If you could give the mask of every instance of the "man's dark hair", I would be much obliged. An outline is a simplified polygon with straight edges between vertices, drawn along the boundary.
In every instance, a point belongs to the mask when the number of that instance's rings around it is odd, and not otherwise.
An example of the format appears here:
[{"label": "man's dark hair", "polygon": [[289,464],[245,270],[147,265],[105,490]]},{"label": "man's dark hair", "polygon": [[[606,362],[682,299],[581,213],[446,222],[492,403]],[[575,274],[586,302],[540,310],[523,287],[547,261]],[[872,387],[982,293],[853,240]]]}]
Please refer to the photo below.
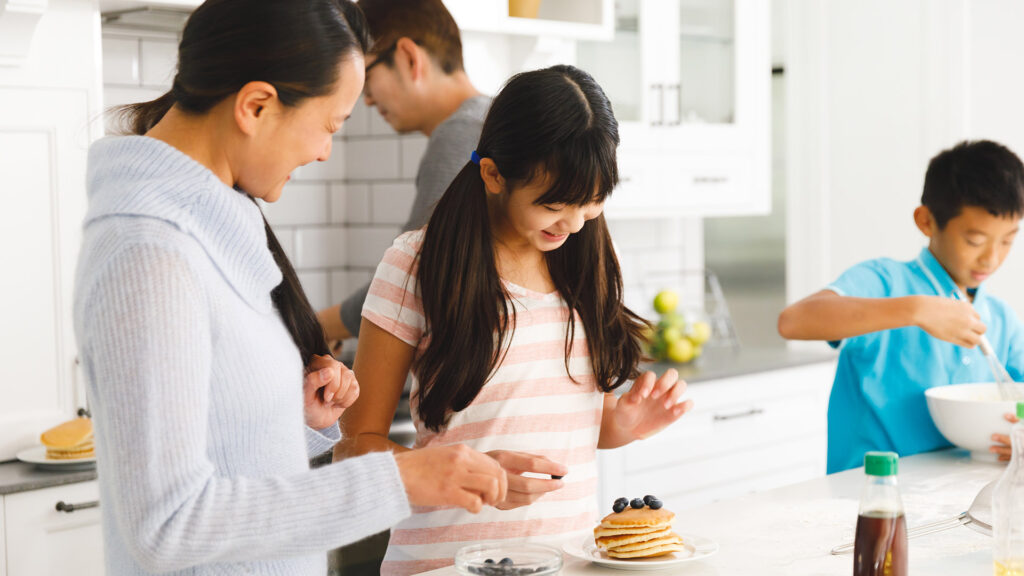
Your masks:
[{"label": "man's dark hair", "polygon": [[361,0],[358,4],[365,16],[374,43],[368,53],[384,59],[384,64],[391,65],[394,47],[399,38],[407,37],[423,48],[438,64],[446,75],[463,70],[462,46],[459,29],[455,21],[441,0]]},{"label": "man's dark hair", "polygon": [[1019,217],[1024,215],[1024,164],[1010,149],[998,143],[986,140],[962,142],[932,158],[927,169],[921,203],[930,210],[940,229],[944,228],[949,221],[959,215],[965,206],[981,207],[996,217]]}]

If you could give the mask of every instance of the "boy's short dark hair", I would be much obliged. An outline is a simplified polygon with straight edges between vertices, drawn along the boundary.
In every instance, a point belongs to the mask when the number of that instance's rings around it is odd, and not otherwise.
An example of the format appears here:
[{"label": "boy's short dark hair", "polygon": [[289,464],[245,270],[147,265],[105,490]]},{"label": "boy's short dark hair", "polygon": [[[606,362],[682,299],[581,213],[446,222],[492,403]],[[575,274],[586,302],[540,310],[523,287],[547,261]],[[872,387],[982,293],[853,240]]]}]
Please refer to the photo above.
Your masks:
[{"label": "boy's short dark hair", "polygon": [[997,217],[1024,216],[1024,164],[1010,149],[998,143],[986,140],[964,141],[932,158],[927,169],[921,203],[930,210],[940,229],[944,228],[949,221],[959,215],[964,206],[974,206],[982,208]]},{"label": "boy's short dark hair", "polygon": [[457,24],[441,0],[359,0],[359,5],[366,17],[373,43],[369,53],[386,59],[385,63],[390,65],[394,46],[400,38],[407,37],[423,48],[439,65],[447,75],[463,70],[461,37]]}]

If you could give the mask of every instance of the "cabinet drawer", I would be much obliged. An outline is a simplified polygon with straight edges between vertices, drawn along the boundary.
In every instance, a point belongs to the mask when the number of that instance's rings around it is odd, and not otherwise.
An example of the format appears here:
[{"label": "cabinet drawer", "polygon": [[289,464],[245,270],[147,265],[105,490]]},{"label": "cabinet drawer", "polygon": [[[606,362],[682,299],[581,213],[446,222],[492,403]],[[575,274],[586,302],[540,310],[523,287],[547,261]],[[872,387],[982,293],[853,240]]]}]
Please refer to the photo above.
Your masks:
[{"label": "cabinet drawer", "polygon": [[98,501],[99,493],[97,482],[93,481],[7,495],[4,499],[4,511],[6,530],[7,576],[101,576],[104,572],[103,543],[99,507],[78,508],[71,512],[57,511],[57,502],[79,505]]},{"label": "cabinet drawer", "polygon": [[824,472],[824,458],[818,456],[824,445],[824,437],[806,435],[750,449],[711,454],[706,457],[686,460],[661,468],[638,472],[628,469],[623,485],[627,494],[653,494],[672,504],[675,509],[692,508],[718,500],[752,492],[765,490],[821,476]]}]

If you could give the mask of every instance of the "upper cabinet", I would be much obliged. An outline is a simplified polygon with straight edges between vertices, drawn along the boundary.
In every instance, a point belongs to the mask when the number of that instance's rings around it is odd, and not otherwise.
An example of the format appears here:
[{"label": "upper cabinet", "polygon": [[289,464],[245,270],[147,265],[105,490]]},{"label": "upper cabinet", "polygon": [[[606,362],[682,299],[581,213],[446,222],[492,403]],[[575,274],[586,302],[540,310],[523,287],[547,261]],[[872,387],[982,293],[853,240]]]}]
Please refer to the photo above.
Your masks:
[{"label": "upper cabinet", "polygon": [[608,94],[619,122],[622,142],[619,153],[621,184],[606,206],[609,217],[692,216],[755,214],[770,211],[770,90],[771,68],[769,4],[760,0],[616,0],[613,41],[579,41],[578,65],[592,74]]},{"label": "upper cabinet", "polygon": [[[578,39],[607,40],[612,37],[612,26],[613,0],[442,0],[462,30],[513,35],[538,36]],[[199,6],[203,0],[100,0],[99,5],[102,12],[106,14],[147,9],[151,12],[160,12],[169,10],[190,11]]]}]

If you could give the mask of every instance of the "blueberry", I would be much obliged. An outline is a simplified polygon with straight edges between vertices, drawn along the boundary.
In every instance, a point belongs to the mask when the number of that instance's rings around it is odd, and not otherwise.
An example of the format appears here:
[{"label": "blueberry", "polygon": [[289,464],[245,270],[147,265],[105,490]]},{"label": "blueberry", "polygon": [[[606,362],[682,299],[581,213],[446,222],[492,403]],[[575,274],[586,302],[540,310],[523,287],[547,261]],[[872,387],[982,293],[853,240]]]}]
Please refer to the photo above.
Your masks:
[{"label": "blueberry", "polygon": [[635,509],[639,509],[644,507],[645,506],[644,501],[640,498],[635,498],[630,502],[630,506]]},{"label": "blueberry", "polygon": [[493,559],[489,558],[488,558],[483,562],[486,564],[494,564],[495,562]]},{"label": "blueberry", "polygon": [[551,475],[551,479],[555,480],[559,480],[563,478],[565,476],[559,475]]},{"label": "blueberry", "polygon": [[499,565],[513,565],[514,563],[512,559],[507,557],[500,560]]},{"label": "blueberry", "polygon": [[658,498],[652,495],[644,495],[643,500],[646,505],[650,505],[651,500],[658,500]]},{"label": "blueberry", "polygon": [[628,505],[629,503],[629,499],[624,497],[621,497],[617,499],[616,498],[615,503],[623,503],[624,505]]},{"label": "blueberry", "polygon": [[624,499],[620,499],[613,504],[613,512],[618,513],[622,512],[628,505]]},{"label": "blueberry", "polygon": [[648,504],[649,507],[653,510],[657,510],[663,507],[663,503],[660,499],[653,498]]}]

